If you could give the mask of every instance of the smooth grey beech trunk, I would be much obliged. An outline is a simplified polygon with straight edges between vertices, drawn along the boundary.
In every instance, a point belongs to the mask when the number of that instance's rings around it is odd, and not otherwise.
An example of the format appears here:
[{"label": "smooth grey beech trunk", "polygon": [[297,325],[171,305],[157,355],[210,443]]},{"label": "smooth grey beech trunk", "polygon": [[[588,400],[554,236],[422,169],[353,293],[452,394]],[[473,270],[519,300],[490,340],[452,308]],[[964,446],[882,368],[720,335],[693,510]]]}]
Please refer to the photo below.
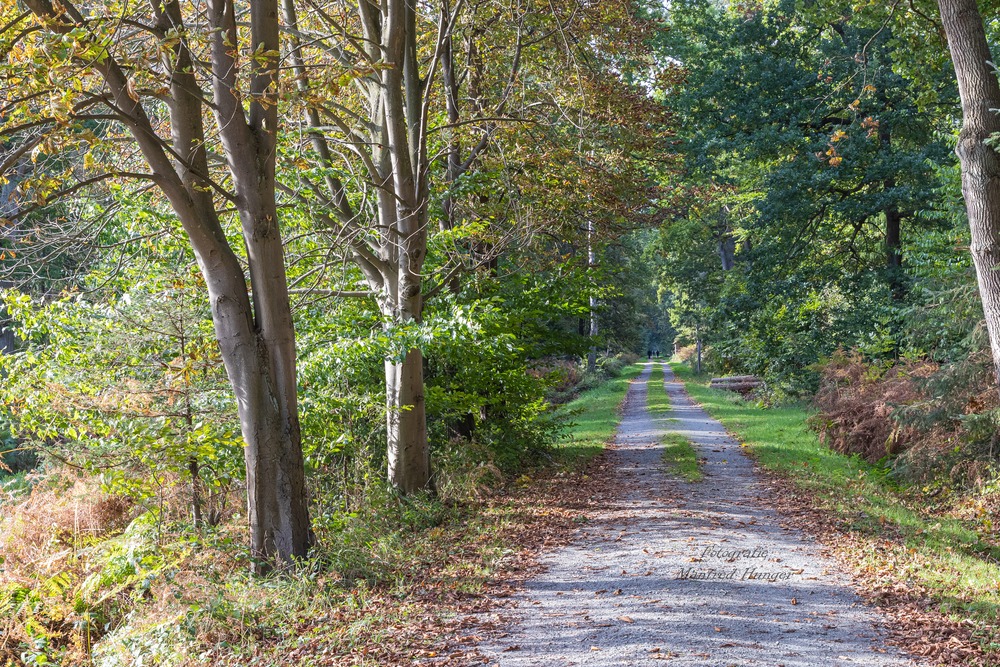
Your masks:
[{"label": "smooth grey beech trunk", "polygon": [[971,246],[999,390],[1000,386],[1000,248],[1000,155],[985,142],[1000,133],[1000,89],[982,19],[976,0],[939,0],[942,22],[947,36],[959,88],[963,117],[963,123],[956,151],[961,162],[962,186],[971,232]]},{"label": "smooth grey beech trunk", "polygon": [[[168,73],[170,142],[161,137],[113,52],[102,60],[80,63],[102,77],[117,120],[127,127],[184,229],[206,283],[216,336],[235,396],[245,451],[251,553],[259,570],[267,570],[277,562],[289,563],[307,554],[311,538],[298,416],[295,341],[275,196],[275,156],[279,30],[276,0],[252,0],[248,9],[252,52],[264,55],[240,63],[232,45],[239,43],[235,8],[231,0],[208,0],[205,14],[212,29],[209,63],[212,92],[203,91],[194,71],[199,67],[183,39],[174,40],[162,53],[161,67]],[[226,237],[214,197],[221,187],[211,179],[205,133],[206,100],[210,98],[234,190],[229,197],[238,212],[250,276],[249,285],[240,261]],[[87,25],[88,21],[75,7],[62,1],[57,9],[50,0],[25,0],[44,28],[62,34]],[[151,3],[149,21],[155,31],[185,35],[183,7],[177,0]],[[246,105],[239,95],[242,75],[249,80],[250,101]]]},{"label": "smooth grey beech trunk", "polygon": [[[313,194],[322,191],[326,211],[313,211],[338,242],[347,243],[353,260],[362,273],[390,331],[399,326],[421,324],[424,305],[424,262],[427,254],[428,222],[428,94],[441,51],[450,35],[455,12],[442,12],[435,57],[422,76],[417,51],[417,18],[414,4],[405,0],[385,0],[380,3],[358,0],[344,6],[353,6],[364,38],[350,44],[359,51],[350,57],[377,64],[368,75],[354,81],[363,114],[305,105],[304,121],[314,159],[329,170],[326,176],[309,184]],[[398,359],[385,360],[387,475],[390,482],[401,493],[411,493],[430,487],[431,476],[424,393],[423,358],[420,349],[409,349]],[[338,127],[357,162],[352,171],[362,175],[373,193],[371,208],[353,208],[344,183],[336,176],[344,150],[334,150],[325,134],[329,126]],[[282,7],[291,47],[289,58],[300,92],[308,93],[312,63],[307,62],[307,47],[298,41],[298,20],[294,0],[283,0]]]},{"label": "smooth grey beech trunk", "polygon": [[[597,355],[597,350],[596,341],[599,330],[597,307],[597,298],[592,294],[589,298],[589,330],[588,334],[591,340],[591,345],[588,352],[587,363],[587,370],[592,373],[596,371]],[[587,235],[588,271],[594,271],[596,267],[596,255],[593,238],[594,232],[594,225],[592,220],[587,219]]]},{"label": "smooth grey beech trunk", "polygon": [[422,371],[423,357],[418,348],[409,351],[402,362],[387,359],[385,366],[387,401],[388,475],[390,482],[397,488],[405,492],[414,492],[426,486],[431,475],[429,453],[425,426],[426,422],[423,377]]}]

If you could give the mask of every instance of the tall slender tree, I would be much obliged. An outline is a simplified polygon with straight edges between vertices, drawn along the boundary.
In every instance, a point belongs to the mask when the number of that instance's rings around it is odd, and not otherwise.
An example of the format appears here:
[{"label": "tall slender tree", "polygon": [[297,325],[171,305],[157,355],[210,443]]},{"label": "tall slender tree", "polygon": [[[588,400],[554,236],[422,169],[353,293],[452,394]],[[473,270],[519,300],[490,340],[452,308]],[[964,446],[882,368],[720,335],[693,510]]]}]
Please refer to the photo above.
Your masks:
[{"label": "tall slender tree", "polygon": [[[3,133],[37,146],[100,124],[110,142],[129,141],[140,153],[130,166],[127,156],[116,155],[117,166],[47,190],[37,181],[39,204],[97,182],[143,182],[158,188],[185,230],[207,286],[216,335],[236,399],[245,448],[251,552],[263,567],[305,556],[311,539],[298,415],[295,341],[275,195],[275,153],[278,123],[279,22],[277,0],[254,0],[245,5],[234,0],[209,0],[204,6],[166,0],[143,6],[25,0],[30,11],[14,16],[2,30],[6,53]],[[223,209],[236,209],[249,278],[225,229]],[[224,168],[212,157],[222,155]]]}]

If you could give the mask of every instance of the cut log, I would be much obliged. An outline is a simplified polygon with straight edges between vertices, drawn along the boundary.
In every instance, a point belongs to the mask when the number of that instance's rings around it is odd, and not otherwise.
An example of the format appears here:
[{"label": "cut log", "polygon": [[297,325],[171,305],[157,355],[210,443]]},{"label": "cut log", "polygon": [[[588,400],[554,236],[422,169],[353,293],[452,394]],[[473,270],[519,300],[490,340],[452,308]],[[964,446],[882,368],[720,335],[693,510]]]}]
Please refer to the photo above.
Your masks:
[{"label": "cut log", "polygon": [[751,375],[743,375],[739,376],[731,376],[714,378],[711,380],[711,384],[721,383],[744,382],[761,382],[759,377]]},{"label": "cut log", "polygon": [[734,376],[714,378],[710,381],[709,386],[716,389],[731,391],[744,395],[749,394],[765,386],[764,382],[756,376],[747,375],[741,376]]},{"label": "cut log", "polygon": [[763,383],[758,382],[756,383],[734,383],[717,385],[713,387],[717,389],[736,392],[742,394],[751,392],[764,386]]}]

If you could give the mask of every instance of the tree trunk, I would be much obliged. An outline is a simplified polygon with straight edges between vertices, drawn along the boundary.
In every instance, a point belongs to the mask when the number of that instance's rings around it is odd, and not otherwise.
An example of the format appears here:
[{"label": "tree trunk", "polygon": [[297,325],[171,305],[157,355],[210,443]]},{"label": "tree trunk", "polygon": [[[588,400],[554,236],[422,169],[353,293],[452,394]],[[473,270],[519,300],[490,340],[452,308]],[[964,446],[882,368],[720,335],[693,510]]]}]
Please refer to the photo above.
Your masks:
[{"label": "tree trunk", "polygon": [[385,365],[387,404],[388,466],[388,477],[393,486],[403,493],[411,493],[426,488],[430,479],[430,465],[426,426],[422,355],[419,349],[411,349],[401,363],[395,360],[386,360]]},{"label": "tree trunk", "polygon": [[[884,209],[885,225],[886,272],[893,299],[900,302],[905,297],[906,286],[902,269],[903,262],[901,232],[901,224],[904,216],[895,201]],[[879,128],[879,140],[884,150],[891,151],[891,130],[888,123],[882,123]],[[883,192],[892,197],[892,191],[898,186],[895,176],[890,176],[883,181]]]},{"label": "tree trunk", "polygon": [[[597,316],[597,300],[592,294],[589,298],[589,336],[591,340],[591,345],[588,355],[587,371],[592,373],[596,371],[598,323]],[[593,237],[594,235],[594,225],[592,220],[587,220],[587,227],[588,271],[593,272],[596,267],[596,256]]]},{"label": "tree trunk", "polygon": [[998,384],[1000,390],[1000,251],[1000,157],[995,150],[986,144],[986,140],[1000,132],[1000,118],[994,110],[1000,108],[1000,86],[993,68],[991,54],[982,19],[975,0],[939,0],[942,22],[947,36],[958,83],[963,113],[963,124],[956,151],[961,162],[962,186],[971,232],[971,247]]},{"label": "tree trunk", "polygon": [[717,215],[716,223],[714,227],[714,233],[716,241],[716,249],[721,261],[721,267],[724,272],[732,270],[735,265],[736,239],[733,234],[730,221],[729,206],[722,206]]},{"label": "tree trunk", "polygon": [[[235,397],[245,448],[248,512],[251,531],[251,553],[261,571],[276,561],[290,562],[306,555],[311,540],[298,417],[295,342],[275,196],[279,35],[277,0],[254,0],[240,20],[249,23],[250,46],[255,56],[240,62],[234,49],[240,42],[235,5],[227,0],[208,0],[197,20],[208,19],[211,46],[200,61],[192,56],[184,39],[170,41],[161,52],[160,71],[167,72],[169,120],[158,116],[154,125],[132,83],[128,70],[112,53],[80,63],[84,70],[101,75],[116,118],[127,128],[186,233],[206,284],[217,340]],[[210,172],[205,127],[208,95],[195,72],[204,65],[210,70],[211,98],[223,151],[235,191],[231,199],[240,217],[250,278],[249,285],[240,261],[229,242],[216,209],[215,188],[207,179]],[[68,1],[25,0],[43,28],[59,34],[86,33],[89,20]],[[185,34],[184,6],[177,0],[165,0],[149,5],[157,32]],[[244,76],[250,85],[246,98],[238,94]],[[157,132],[166,121],[170,134],[169,142]]]},{"label": "tree trunk", "polygon": [[[13,353],[15,348],[15,336],[13,331],[10,327],[14,324],[10,318],[8,312],[0,305],[0,353]],[[9,288],[12,284],[0,281],[0,290]]]},{"label": "tree trunk", "polygon": [[696,345],[696,374],[700,375],[702,371],[702,341],[700,331],[700,326],[696,325],[695,329]]},{"label": "tree trunk", "polygon": [[[214,325],[223,361],[237,400],[237,410],[243,437],[247,480],[247,503],[251,536],[251,555],[259,561],[257,569],[262,572],[275,560],[287,562],[306,556],[311,539],[298,416],[294,360],[294,334],[288,300],[266,287],[264,275],[252,286],[256,311],[251,304],[243,271],[235,255],[216,248],[218,255],[208,260],[196,246],[196,254],[209,290]],[[280,240],[271,240],[268,252],[256,247],[249,250],[251,262],[270,257],[281,252]],[[283,263],[277,264],[283,274]]]},{"label": "tree trunk", "polygon": [[6,312],[0,311],[0,353],[12,353],[14,350],[14,334],[12,330],[6,328],[13,324],[6,316]]},{"label": "tree trunk", "polygon": [[736,243],[735,239],[731,234],[727,232],[720,237],[717,243],[717,251],[720,257],[722,270],[729,271],[733,269],[735,265],[735,257]]},{"label": "tree trunk", "polygon": [[587,365],[588,371],[592,373],[596,371],[597,353],[596,339],[598,332],[597,307],[597,301],[595,297],[591,296],[589,305],[590,305],[589,337],[591,338],[591,346],[588,355],[588,363]]},{"label": "tree trunk", "polygon": [[902,267],[903,261],[901,246],[901,230],[902,214],[894,204],[885,209],[886,226],[885,230],[886,242],[886,262],[887,276],[893,299],[898,302],[905,298],[906,292],[906,286]]}]

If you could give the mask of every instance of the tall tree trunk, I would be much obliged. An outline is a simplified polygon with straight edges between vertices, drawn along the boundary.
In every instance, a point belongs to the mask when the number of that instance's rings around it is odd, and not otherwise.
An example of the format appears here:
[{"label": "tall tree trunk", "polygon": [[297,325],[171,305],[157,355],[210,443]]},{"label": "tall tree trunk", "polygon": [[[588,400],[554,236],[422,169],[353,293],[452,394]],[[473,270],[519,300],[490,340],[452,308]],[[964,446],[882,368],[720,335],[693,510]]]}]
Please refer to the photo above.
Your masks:
[{"label": "tall tree trunk", "polygon": [[[13,330],[10,327],[14,324],[6,310],[0,305],[0,353],[10,353],[14,352],[15,344],[15,338]],[[12,284],[0,281],[0,290],[9,288]]]},{"label": "tall tree trunk", "polygon": [[0,311],[0,353],[13,353],[15,343],[13,331],[7,328],[13,323],[8,319],[4,311]]},{"label": "tall tree trunk", "polygon": [[[596,338],[598,334],[597,305],[597,299],[592,294],[589,298],[589,336],[591,340],[591,345],[588,354],[587,370],[592,373],[596,371],[597,349],[597,343]],[[592,220],[587,220],[587,227],[588,271],[593,272],[596,266],[596,256],[593,237],[594,233],[594,226]]]},{"label": "tall tree trunk", "polygon": [[[196,254],[209,290],[214,325],[224,364],[237,400],[237,411],[243,436],[247,481],[247,500],[251,537],[251,554],[259,561],[257,570],[266,570],[274,560],[287,562],[306,556],[311,539],[297,406],[294,361],[294,335],[287,295],[284,301],[263,285],[264,279],[252,284],[257,311],[252,306],[243,272],[235,255],[217,247],[215,257],[208,257],[196,246]],[[272,240],[270,252],[250,251],[251,261],[274,256],[280,249],[280,241]]]},{"label": "tall tree trunk", "polygon": [[411,349],[401,363],[394,360],[385,361],[387,403],[388,463],[388,477],[394,487],[404,493],[410,493],[426,488],[430,479],[430,465],[426,426],[423,374],[423,359],[419,349]]},{"label": "tall tree trunk", "polygon": [[[886,242],[886,267],[888,275],[888,280],[894,300],[899,301],[905,297],[906,289],[902,267],[903,263],[901,236],[901,224],[903,217],[896,205],[889,205],[884,211],[886,222],[885,232]],[[886,179],[884,188],[889,189],[895,187],[895,179]]]},{"label": "tall tree trunk", "polygon": [[735,265],[735,239],[729,232],[724,232],[717,241],[717,251],[720,257],[721,263],[721,267],[723,271],[729,271],[733,269]]},{"label": "tall tree trunk", "polygon": [[963,115],[963,124],[956,151],[961,162],[962,186],[971,232],[971,247],[998,384],[1000,390],[1000,269],[1000,155],[985,142],[1000,131],[1000,120],[995,109],[1000,109],[1000,86],[993,68],[993,60],[976,0],[939,0],[942,21],[948,40],[960,93]]},{"label": "tall tree trunk", "polygon": [[[234,201],[241,223],[250,277],[249,286],[242,266],[227,238],[218,213],[209,174],[205,124],[206,96],[196,75],[197,64],[183,39],[175,40],[162,52],[161,70],[169,73],[169,143],[161,138],[133,86],[126,68],[111,54],[83,65],[103,77],[115,113],[130,132],[184,229],[206,283],[216,337],[235,397],[245,448],[251,551],[259,570],[266,570],[276,561],[290,562],[306,555],[311,538],[298,417],[295,343],[275,196],[279,33],[277,0],[254,0],[249,6],[250,47],[257,56],[242,65],[233,46],[240,43],[235,5],[227,0],[208,0],[204,11],[211,28],[211,45],[205,61],[211,70],[212,100],[223,150],[235,188]],[[25,0],[45,28],[64,35],[89,22],[68,0],[55,4],[49,0]],[[151,3],[152,19],[159,31],[184,33],[184,6],[176,0]],[[250,95],[245,100],[237,96],[242,75],[248,75]]]},{"label": "tall tree trunk", "polygon": [[[895,201],[884,208],[885,224],[886,272],[893,299],[899,301],[905,297],[906,287],[902,267],[903,263],[901,229],[903,215]],[[891,151],[891,130],[887,122],[882,122],[879,127],[879,141],[884,151]],[[893,191],[897,186],[896,176],[890,176],[883,181],[883,192],[891,196]]]},{"label": "tall tree trunk", "polygon": [[696,374],[699,375],[702,373],[702,343],[700,333],[696,333]]},{"label": "tall tree trunk", "polygon": [[[396,248],[395,284],[393,288],[392,319],[394,323],[419,323],[423,317],[422,272],[427,250],[427,207],[426,156],[420,148],[425,137],[421,121],[421,96],[423,84],[419,76],[416,49],[416,21],[414,8],[403,0],[387,0],[382,46],[388,66],[382,72],[382,93],[384,97],[385,126],[390,156],[392,181],[395,194],[394,208],[396,237],[391,242]],[[388,465],[390,482],[402,493],[409,493],[430,486],[429,450],[425,416],[422,356],[419,350],[411,348],[401,364],[386,363]]]},{"label": "tall tree trunk", "polygon": [[718,213],[718,218],[715,231],[717,246],[717,252],[721,261],[721,267],[724,272],[732,270],[735,265],[736,242],[730,222],[729,210],[727,206],[723,206]]}]

